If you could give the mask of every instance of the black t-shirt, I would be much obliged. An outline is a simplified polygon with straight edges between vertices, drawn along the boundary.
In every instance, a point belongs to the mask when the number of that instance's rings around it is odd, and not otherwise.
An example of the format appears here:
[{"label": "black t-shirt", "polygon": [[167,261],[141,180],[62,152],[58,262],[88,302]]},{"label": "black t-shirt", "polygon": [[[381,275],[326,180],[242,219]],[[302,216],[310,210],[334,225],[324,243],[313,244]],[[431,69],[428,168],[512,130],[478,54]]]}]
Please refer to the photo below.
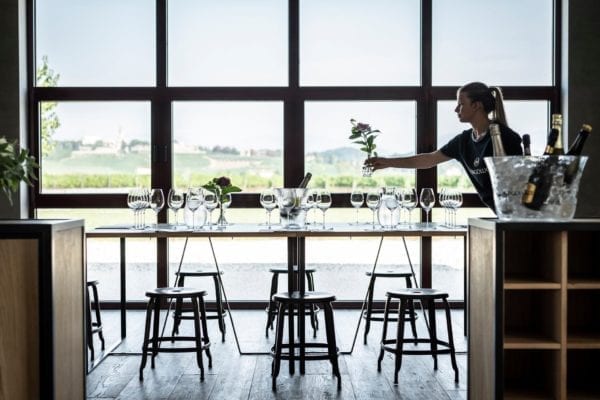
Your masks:
[{"label": "black t-shirt", "polygon": [[[474,141],[471,128],[456,136],[440,149],[443,154],[458,161],[462,164],[479,195],[482,201],[493,210],[495,210],[493,198],[493,193],[489,174],[483,158],[489,156],[493,156],[493,147],[489,132],[478,141]],[[520,135],[504,125],[500,124],[501,138],[505,151],[507,155],[522,155],[521,139]]]}]

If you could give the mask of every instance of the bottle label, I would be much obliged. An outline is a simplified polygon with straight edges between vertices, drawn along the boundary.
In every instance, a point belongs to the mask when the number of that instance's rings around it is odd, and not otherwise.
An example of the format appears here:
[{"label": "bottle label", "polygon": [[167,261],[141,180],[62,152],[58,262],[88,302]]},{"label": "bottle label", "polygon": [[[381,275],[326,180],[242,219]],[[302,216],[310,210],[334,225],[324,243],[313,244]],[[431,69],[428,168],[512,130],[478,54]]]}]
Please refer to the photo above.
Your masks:
[{"label": "bottle label", "polygon": [[533,201],[536,190],[536,185],[532,183],[527,183],[526,189],[524,193],[523,192],[522,203],[525,204],[531,204]]}]

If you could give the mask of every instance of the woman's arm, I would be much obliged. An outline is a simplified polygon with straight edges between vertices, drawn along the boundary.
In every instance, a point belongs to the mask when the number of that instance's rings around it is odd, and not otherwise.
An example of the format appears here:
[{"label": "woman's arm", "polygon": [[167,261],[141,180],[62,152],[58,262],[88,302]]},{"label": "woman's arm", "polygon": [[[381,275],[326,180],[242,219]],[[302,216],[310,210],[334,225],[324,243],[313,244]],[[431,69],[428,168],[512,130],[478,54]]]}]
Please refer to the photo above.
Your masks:
[{"label": "woman's arm", "polygon": [[423,153],[412,156],[395,158],[375,157],[365,160],[365,164],[369,164],[373,166],[374,170],[389,168],[393,168],[424,169],[433,167],[443,162],[450,160],[451,158],[443,154],[439,149],[430,153]]}]

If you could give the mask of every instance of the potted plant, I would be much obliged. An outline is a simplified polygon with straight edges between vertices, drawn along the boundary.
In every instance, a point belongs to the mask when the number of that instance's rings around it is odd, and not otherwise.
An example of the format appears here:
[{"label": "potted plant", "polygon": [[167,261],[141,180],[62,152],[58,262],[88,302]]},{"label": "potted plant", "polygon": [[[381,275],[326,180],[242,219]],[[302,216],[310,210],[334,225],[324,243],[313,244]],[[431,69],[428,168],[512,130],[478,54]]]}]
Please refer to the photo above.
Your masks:
[{"label": "potted plant", "polygon": [[37,179],[34,171],[38,166],[34,157],[30,156],[27,150],[19,147],[17,141],[10,142],[4,137],[0,137],[0,185],[10,204],[12,205],[12,194],[18,190],[20,182],[24,182],[31,186],[33,180]]},{"label": "potted plant", "polygon": [[240,188],[231,184],[231,180],[227,177],[223,176],[218,178],[213,178],[211,181],[201,186],[206,190],[213,192],[217,197],[219,204],[220,211],[219,212],[219,217],[217,225],[222,226],[228,225],[224,215],[224,209],[230,205],[228,203],[230,194],[236,192],[241,192]]},{"label": "potted plant", "polygon": [[[376,145],[374,141],[380,131],[376,129],[374,131],[369,124],[358,122],[354,119],[349,120],[352,125],[350,139],[355,143],[361,145],[360,151],[367,153],[367,160],[369,160],[373,154],[377,158]],[[362,169],[363,177],[369,177],[372,175],[373,169],[371,165],[367,162]]]}]

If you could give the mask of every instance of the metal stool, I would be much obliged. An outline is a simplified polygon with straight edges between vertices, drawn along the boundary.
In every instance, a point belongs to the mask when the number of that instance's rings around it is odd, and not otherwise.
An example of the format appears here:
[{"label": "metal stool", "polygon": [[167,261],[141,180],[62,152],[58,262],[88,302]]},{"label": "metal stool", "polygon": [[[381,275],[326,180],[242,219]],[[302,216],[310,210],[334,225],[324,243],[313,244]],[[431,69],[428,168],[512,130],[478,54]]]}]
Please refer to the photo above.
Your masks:
[{"label": "metal stool", "polygon": [[[216,305],[214,310],[212,309],[207,309],[206,314],[206,319],[217,319],[220,332],[221,332],[222,342],[225,342],[225,337],[226,329],[225,322],[226,310],[223,306],[222,297],[222,286],[217,271],[205,271],[200,270],[196,271],[192,271],[178,272],[174,273],[178,276],[177,285],[179,287],[184,287],[185,279],[187,277],[212,277],[214,284]],[[179,326],[182,319],[192,320],[193,316],[189,315],[183,315],[183,313],[188,313],[193,310],[182,310],[183,302],[180,298],[176,299],[175,310],[173,315],[174,321],[172,335],[173,336],[179,333]],[[221,276],[224,271],[220,271]]]},{"label": "metal stool", "polygon": [[[91,353],[91,360],[94,360],[95,354],[93,340],[93,334],[97,333],[101,342],[101,349],[105,350],[105,343],[103,335],[103,328],[101,318],[97,286],[100,283],[96,280],[91,281],[87,281],[86,290],[86,325],[87,345]],[[93,306],[90,300],[89,291],[90,287],[92,289],[93,301]],[[95,314],[95,321],[92,320],[92,310]]]},{"label": "metal stool", "polygon": [[[373,304],[374,290],[376,278],[405,278],[405,283],[407,288],[411,288],[412,284],[411,279],[413,275],[409,272],[399,272],[391,270],[386,271],[376,271],[373,273],[367,270],[366,275],[370,277],[367,293],[367,308],[363,313],[363,318],[365,318],[364,344],[367,344],[367,336],[370,330],[370,321],[384,321],[383,317],[374,316],[374,314],[383,314],[385,309],[374,309]],[[410,321],[414,338],[417,339],[416,324],[416,314],[412,303],[410,301],[406,315],[404,317],[405,321]],[[389,321],[397,321],[396,317],[390,317]]]},{"label": "metal stool", "polygon": [[[272,390],[276,392],[276,379],[279,373],[281,360],[290,360],[289,367],[290,374],[294,374],[295,370],[294,361],[299,360],[301,374],[305,374],[305,361],[320,360],[329,360],[332,365],[333,373],[338,379],[337,389],[341,391],[341,377],[338,362],[338,349],[336,343],[332,304],[336,297],[330,293],[306,291],[303,297],[297,291],[291,294],[287,292],[277,293],[273,296],[273,300],[278,303],[277,322],[275,344],[272,349],[273,360],[272,367]],[[295,332],[294,327],[294,316],[299,308],[318,304],[323,308],[327,343],[305,343],[304,318],[298,318],[299,330],[299,343],[294,343]],[[283,343],[284,319],[288,317],[288,333],[289,343]],[[320,349],[326,348],[327,351],[306,351],[311,348]],[[286,314],[285,310],[286,306],[288,310]]]},{"label": "metal stool", "polygon": [[[398,374],[401,367],[402,354],[432,355],[434,360],[434,369],[437,370],[437,354],[450,354],[452,366],[455,373],[455,382],[458,382],[459,378],[455,355],[455,351],[453,339],[450,310],[447,300],[448,294],[434,289],[421,289],[413,288],[387,292],[386,295],[387,298],[385,307],[381,345],[381,348],[378,360],[378,372],[381,372],[381,364],[384,354],[384,350],[395,354],[395,369],[394,384],[398,384]],[[419,300],[428,311],[429,321],[429,338],[419,338],[414,341],[418,343],[430,343],[430,350],[406,350],[403,348],[404,340],[404,318],[400,318],[406,313],[409,303]],[[435,309],[435,300],[441,300],[445,310],[448,334],[448,342],[437,339]],[[398,299],[400,303],[398,314],[398,326],[396,339],[386,339],[388,318],[392,299]],[[440,350],[438,346],[444,347]]]},{"label": "metal stool", "polygon": [[[268,337],[269,329],[273,329],[273,323],[277,314],[277,307],[276,303],[273,299],[273,295],[277,293],[279,276],[281,274],[288,274],[288,270],[287,267],[274,267],[269,270],[272,274],[271,286],[270,289],[269,304],[266,310],[267,314],[267,321],[265,331],[265,336]],[[314,337],[316,337],[316,332],[318,329],[318,323],[317,314],[319,311],[319,307],[315,305],[307,305]],[[314,276],[315,268],[305,268],[305,275],[307,283],[307,287],[309,291],[315,291],[314,282]],[[294,264],[294,273],[298,274],[298,267]]]},{"label": "metal stool", "polygon": [[[171,353],[180,352],[195,352],[198,366],[201,372],[201,381],[204,381],[204,370],[202,358],[202,351],[206,351],[206,355],[209,362],[209,368],[212,368],[212,357],[209,349],[210,343],[207,332],[206,317],[206,312],[203,297],[206,296],[206,291],[182,287],[168,287],[164,288],[157,288],[146,292],[146,296],[149,297],[146,314],[145,330],[142,351],[142,360],[139,372],[139,379],[143,381],[143,370],[146,364],[148,353],[151,353],[151,368],[155,368],[155,358],[158,352],[167,352]],[[171,299],[190,299],[192,303],[194,326],[194,336],[160,337],[159,331],[160,319],[160,307],[161,301]],[[194,342],[194,346],[185,348],[163,347],[159,345],[164,341],[190,341]],[[153,318],[153,330],[152,337],[149,337],[151,321]]]}]

